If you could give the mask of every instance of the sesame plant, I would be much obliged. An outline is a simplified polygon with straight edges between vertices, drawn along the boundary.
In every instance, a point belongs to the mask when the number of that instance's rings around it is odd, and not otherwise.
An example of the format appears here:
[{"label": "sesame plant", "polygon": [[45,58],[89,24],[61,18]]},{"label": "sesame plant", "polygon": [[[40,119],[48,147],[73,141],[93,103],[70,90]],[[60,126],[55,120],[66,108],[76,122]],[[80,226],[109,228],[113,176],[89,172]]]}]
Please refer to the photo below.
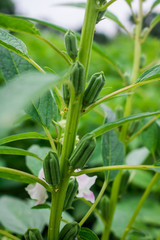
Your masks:
[{"label": "sesame plant", "polygon": [[[148,28],[143,29],[143,18],[152,12],[160,2],[156,0],[149,11],[145,13],[143,9],[144,0],[138,0],[139,9],[137,14],[132,7],[133,0],[124,0],[130,9],[135,24],[134,31],[126,28],[115,15],[108,11],[108,7],[117,0],[87,0],[85,4],[81,3],[68,5],[85,8],[85,14],[81,34],[74,32],[44,21],[27,17],[0,14],[0,77],[1,81],[0,96],[0,149],[1,159],[8,157],[16,161],[13,155],[25,156],[28,172],[0,165],[0,178],[25,183],[25,189],[31,199],[26,203],[5,197],[0,198],[1,213],[0,222],[0,239],[27,240],[38,240],[42,239],[55,240],[69,240],[80,239],[84,240],[135,239],[160,239],[160,231],[156,230],[148,233],[144,225],[135,223],[136,218],[159,180],[160,136],[160,110],[139,113],[134,110],[134,99],[137,89],[144,88],[149,85],[154,87],[160,79],[160,67],[157,60],[146,64],[142,46],[152,30],[160,20],[159,14],[154,18]],[[108,18],[116,22],[123,30],[134,44],[133,55],[133,66],[129,74],[124,71],[125,67],[111,56],[107,52],[102,46],[93,41],[96,25],[102,20],[107,21]],[[25,44],[20,38],[21,34],[27,34],[38,39],[49,46],[51,50],[55,51],[65,63],[65,67],[59,73],[48,67],[41,66],[30,57]],[[129,206],[128,210],[122,209],[124,216],[117,214],[117,208],[126,189],[128,182],[131,182],[137,172],[143,173],[141,180],[145,183],[144,174],[149,172],[150,180],[144,187],[135,204]],[[107,92],[108,76],[103,69],[90,75],[90,62],[92,49],[104,60],[106,65],[111,65],[122,84],[121,88]],[[57,47],[43,35],[34,23],[38,23],[56,30],[64,34],[64,40],[65,52]],[[101,123],[97,122],[98,127],[89,128],[91,119],[87,116],[93,111],[104,119]],[[115,110],[108,107],[108,102],[123,98],[124,104]],[[141,135],[142,137],[141,146],[145,146],[145,152],[130,146]],[[27,121],[32,121],[35,127],[34,132],[23,131],[23,125]],[[26,139],[42,141],[40,145],[31,144],[28,150],[22,143]],[[89,119],[87,130],[83,135],[79,130],[80,124],[85,119]],[[130,191],[125,199],[124,205],[133,200]],[[83,216],[80,220],[75,217],[74,211],[83,212]],[[96,215],[95,226],[88,221],[92,214]],[[84,213],[79,204],[79,200],[88,207]],[[22,132],[13,134],[18,125],[22,126]],[[95,186],[100,178],[98,193]],[[15,220],[12,207],[16,209],[16,222]],[[99,156],[102,156],[103,162],[98,162]],[[96,164],[91,164],[94,155]],[[118,230],[121,221],[123,226]],[[37,132],[37,125],[41,130]],[[157,186],[156,194],[160,190]],[[160,226],[160,221],[155,223]],[[124,50],[124,56],[128,52]],[[158,205],[155,211],[159,211]],[[17,141],[16,146],[12,144]],[[148,161],[144,160],[149,156]]]}]

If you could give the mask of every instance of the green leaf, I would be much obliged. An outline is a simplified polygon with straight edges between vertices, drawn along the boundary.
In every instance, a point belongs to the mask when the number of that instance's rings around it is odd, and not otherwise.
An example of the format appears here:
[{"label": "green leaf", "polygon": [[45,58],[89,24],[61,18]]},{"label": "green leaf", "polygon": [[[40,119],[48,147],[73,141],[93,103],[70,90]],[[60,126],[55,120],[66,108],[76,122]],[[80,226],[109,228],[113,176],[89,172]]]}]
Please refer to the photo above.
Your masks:
[{"label": "green leaf", "polygon": [[11,51],[4,47],[0,46],[0,57],[1,55],[0,62],[0,69],[2,73],[5,80],[6,81],[7,81],[19,74],[23,73],[24,72],[30,71],[35,69],[32,64],[31,64],[26,60],[15,53]]},{"label": "green leaf", "polygon": [[[116,132],[113,130],[110,131],[102,135],[102,154],[104,165],[105,166],[109,166],[122,165],[124,161],[125,152],[124,145],[119,139]],[[114,179],[117,175],[119,171],[117,170],[115,171],[106,171],[105,174],[107,180],[113,181]],[[115,120],[115,114],[110,110],[108,111],[107,112],[107,117],[105,122],[109,122]]]},{"label": "green leaf", "polygon": [[[152,153],[154,153],[156,149],[157,145],[158,137],[158,130],[157,125],[155,122],[153,123],[146,129],[141,133],[142,141],[143,145]],[[142,126],[146,124],[147,124],[148,121],[144,119],[143,121],[142,119],[142,124],[143,124]]]},{"label": "green leaf", "polygon": [[0,198],[0,204],[1,208],[0,221],[3,226],[11,232],[23,235],[27,230],[29,228],[36,228],[40,230],[41,232],[44,228],[46,224],[47,226],[49,219],[49,210],[47,209],[40,209],[36,210],[31,208],[33,205],[33,201],[25,201],[11,197],[5,196],[4,196]]},{"label": "green leaf", "polygon": [[149,69],[142,74],[140,76],[137,80],[137,82],[139,82],[149,80],[156,78],[160,78],[160,65],[156,65],[158,66],[155,66]]},{"label": "green leaf", "polygon": [[0,139],[0,145],[8,143],[15,141],[27,139],[38,139],[47,140],[49,139],[45,136],[39,133],[35,132],[30,132],[26,133],[23,133],[9,136],[9,137],[4,138]]},{"label": "green leaf", "polygon": [[91,230],[88,228],[82,227],[80,232],[79,235],[81,240],[99,240],[99,239],[95,233]]},{"label": "green leaf", "polygon": [[50,191],[50,188],[47,183],[33,175],[17,170],[4,167],[0,167],[0,178],[2,178],[16,181],[30,184],[38,183],[40,184],[44,187],[49,191]]},{"label": "green leaf", "polygon": [[128,153],[127,158],[126,156],[126,161],[127,165],[139,165],[143,164],[145,160],[146,160],[150,153],[147,148],[143,147],[141,148],[139,148],[132,151]]},{"label": "green leaf", "polygon": [[58,112],[58,107],[56,103],[55,99],[53,95],[54,94],[50,92],[52,91],[47,91],[46,93],[34,101],[33,100],[32,104],[29,104],[25,110],[28,115],[29,115],[35,120],[43,125],[47,127],[49,127],[52,121],[52,119],[56,121],[57,120]]},{"label": "green leaf", "polygon": [[109,131],[124,124],[132,121],[141,119],[152,116],[160,114],[160,111],[156,111],[158,112],[146,113],[142,113],[134,115],[132,115],[128,117],[126,117],[114,122],[111,122],[107,123],[100,127],[92,131],[91,134],[92,134],[96,137],[97,137],[103,134],[104,133]]},{"label": "green leaf", "polygon": [[36,158],[40,160],[41,161],[43,160],[35,154],[25,150],[17,148],[5,146],[0,146],[0,154],[11,155],[16,155],[27,156],[31,156]]},{"label": "green leaf", "polygon": [[[109,63],[117,70],[122,77],[122,72],[118,63],[107,53],[105,49],[95,42],[94,41],[92,46],[94,51],[95,50],[99,55],[100,55]],[[20,16],[16,16],[16,17],[24,19],[27,19],[44,25],[52,28],[63,33],[66,33],[67,31],[67,29],[61,27],[54,24],[49,23],[45,21],[40,20],[33,18],[26,17]],[[78,33],[76,33],[76,36],[79,41],[80,39],[80,34]]]},{"label": "green leaf", "polygon": [[22,41],[9,33],[5,30],[0,29],[0,45],[1,45],[6,48],[16,53],[22,57],[27,58],[25,59],[29,59],[29,58],[26,46],[25,45]]},{"label": "green leaf", "polygon": [[126,2],[129,6],[130,8],[131,6],[131,4],[132,0],[125,0]]},{"label": "green leaf", "polygon": [[158,14],[152,21],[150,25],[151,29],[152,28],[160,21],[160,14]]},{"label": "green leaf", "polygon": [[[42,167],[42,162],[41,162],[36,158],[32,159],[34,158],[30,156],[26,156],[26,164],[27,166],[34,175],[38,176],[39,172]],[[33,153],[40,157],[42,159],[44,159],[46,154],[49,150],[52,150],[48,147],[41,147],[37,145],[32,145],[28,150],[28,151]]]},{"label": "green leaf", "polygon": [[126,30],[125,26],[121,23],[117,16],[112,13],[113,12],[107,11],[106,12],[104,16],[112,20],[118,24],[119,26],[125,30]]},{"label": "green leaf", "polygon": [[151,10],[153,10],[159,3],[160,5],[160,0],[155,0],[155,1],[152,5]]},{"label": "green leaf", "polygon": [[34,35],[40,35],[40,33],[38,29],[36,28],[34,24],[30,22],[23,19],[17,18],[13,16],[6,15],[1,13],[0,16],[0,27],[3,28],[13,31],[18,32],[28,33]]},{"label": "green leaf", "polygon": [[1,114],[0,123],[0,135],[5,134],[5,131],[9,129],[13,125],[15,120],[19,117],[20,112],[28,102],[36,96],[39,97],[49,89],[55,86],[59,81],[63,77],[56,76],[52,74],[44,74],[37,72],[29,72],[31,73],[27,73],[21,74],[22,75],[16,77],[10,82],[7,85],[0,89],[0,110]]}]

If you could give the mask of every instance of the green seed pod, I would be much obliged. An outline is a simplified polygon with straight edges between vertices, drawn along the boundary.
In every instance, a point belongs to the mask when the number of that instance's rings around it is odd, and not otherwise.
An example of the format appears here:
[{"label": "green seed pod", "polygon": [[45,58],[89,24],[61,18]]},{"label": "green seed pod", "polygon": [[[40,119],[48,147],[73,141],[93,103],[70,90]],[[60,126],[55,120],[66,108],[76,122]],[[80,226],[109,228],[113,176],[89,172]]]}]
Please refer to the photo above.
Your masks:
[{"label": "green seed pod", "polygon": [[85,90],[83,100],[83,106],[85,107],[91,104],[96,101],[97,98],[105,83],[105,78],[103,72],[99,72],[101,73],[97,73],[93,74],[86,89]]},{"label": "green seed pod", "polygon": [[69,223],[64,226],[61,231],[59,235],[59,240],[75,240],[76,237],[80,231],[80,225],[79,227],[78,223],[74,222],[76,223]]},{"label": "green seed pod", "polygon": [[70,94],[68,85],[67,84],[63,84],[63,99],[67,106],[69,105],[70,98]]},{"label": "green seed pod", "polygon": [[73,152],[69,160],[70,167],[71,165],[73,169],[78,169],[78,168],[82,169],[85,164],[93,152],[96,146],[96,138],[91,135],[92,134],[87,134],[81,139],[77,145],[76,149]]},{"label": "green seed pod", "polygon": [[78,181],[77,183],[76,179],[71,179],[69,182],[66,194],[65,202],[64,203],[64,207],[63,209],[65,210],[70,208],[74,199],[75,196],[78,190]]},{"label": "green seed pod", "polygon": [[140,37],[142,38],[145,37],[145,36],[149,29],[150,28],[146,27],[142,30]]},{"label": "green seed pod", "polygon": [[25,240],[43,240],[43,238],[39,230],[37,229],[28,229],[26,233],[24,235]]},{"label": "green seed pod", "polygon": [[125,171],[122,176],[122,177],[119,190],[119,194],[120,196],[125,192],[127,188],[128,182],[130,176],[129,171]]},{"label": "green seed pod", "polygon": [[70,30],[69,29],[65,35],[65,45],[67,53],[70,57],[71,58],[74,60],[75,60],[78,54],[77,45],[77,41],[75,33],[74,33]]},{"label": "green seed pod", "polygon": [[129,126],[128,131],[129,136],[130,136],[135,133],[138,129],[140,122],[141,121],[138,120],[131,122]]},{"label": "green seed pod", "polygon": [[116,108],[116,119],[118,120],[122,118],[123,118],[124,114],[124,111],[122,106],[120,105],[119,104]]},{"label": "green seed pod", "polygon": [[144,67],[144,66],[146,63],[146,55],[144,54],[143,53],[140,57],[140,68]]},{"label": "green seed pod", "polygon": [[71,70],[70,76],[70,80],[72,83],[74,87],[75,91],[75,95],[77,96],[83,92],[84,88],[84,83],[85,71],[84,67],[80,62],[76,61],[76,63],[72,65]]},{"label": "green seed pod", "polygon": [[127,86],[130,85],[130,77],[129,73],[125,72],[124,75],[125,81]]},{"label": "green seed pod", "polygon": [[59,160],[57,154],[54,152],[49,151],[46,156],[43,162],[43,168],[46,182],[49,184],[54,185],[58,185],[60,181],[60,171]]},{"label": "green seed pod", "polygon": [[104,219],[107,221],[109,220],[110,210],[110,198],[109,200],[108,196],[104,195],[101,199],[100,203],[100,207],[101,213]]},{"label": "green seed pod", "polygon": [[102,11],[99,11],[98,14],[97,18],[96,23],[97,24],[100,22],[106,11],[106,10]]}]

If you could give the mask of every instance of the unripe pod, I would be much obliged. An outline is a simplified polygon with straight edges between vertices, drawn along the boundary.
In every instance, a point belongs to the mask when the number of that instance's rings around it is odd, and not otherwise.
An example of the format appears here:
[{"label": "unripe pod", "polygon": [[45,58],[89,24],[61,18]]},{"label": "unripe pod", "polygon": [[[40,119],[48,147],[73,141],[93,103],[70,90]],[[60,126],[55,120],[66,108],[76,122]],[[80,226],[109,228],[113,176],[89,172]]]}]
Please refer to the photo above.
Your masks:
[{"label": "unripe pod", "polygon": [[70,30],[69,29],[65,35],[65,45],[67,53],[73,60],[75,60],[78,54],[77,46],[77,42],[76,35]]},{"label": "unripe pod", "polygon": [[69,182],[66,194],[64,205],[63,209],[65,210],[70,208],[74,199],[75,196],[78,190],[78,181],[77,183],[76,179],[71,179]]},{"label": "unripe pod", "polygon": [[105,78],[103,72],[99,72],[101,73],[97,73],[93,74],[86,89],[85,90],[83,100],[83,106],[85,106],[85,107],[91,104],[96,101],[97,98],[105,83]]},{"label": "unripe pod", "polygon": [[75,240],[76,237],[80,231],[80,225],[79,227],[78,223],[69,223],[65,225],[61,231],[59,235],[59,239],[57,240]]},{"label": "unripe pod", "polygon": [[146,55],[144,54],[143,53],[140,57],[140,68],[144,67],[144,66],[146,63]]},{"label": "unripe pod", "polygon": [[106,10],[102,11],[99,11],[98,14],[97,18],[96,23],[97,24],[100,22],[106,11]]},{"label": "unripe pod", "polygon": [[45,158],[43,162],[43,168],[46,182],[49,184],[54,185],[58,185],[60,181],[60,171],[59,160],[57,154],[54,152],[49,151]]},{"label": "unripe pod", "polygon": [[69,160],[70,167],[71,165],[73,169],[78,169],[78,168],[82,169],[85,164],[93,152],[96,146],[96,138],[89,134],[87,134],[81,139],[77,145],[76,149],[73,152]]},{"label": "unripe pod", "polygon": [[121,195],[125,192],[127,188],[128,182],[130,176],[129,171],[125,171],[122,176],[122,177],[119,190],[119,195]]},{"label": "unripe pod", "polygon": [[28,229],[26,233],[24,235],[25,240],[43,240],[43,238],[39,230],[37,229]]},{"label": "unripe pod", "polygon": [[67,84],[63,84],[63,99],[67,106],[69,105],[70,98],[70,94],[68,85]]},{"label": "unripe pod", "polygon": [[101,199],[100,203],[100,207],[101,213],[103,217],[106,221],[108,221],[110,216],[110,200],[105,194]]},{"label": "unripe pod", "polygon": [[71,70],[70,76],[70,80],[72,83],[74,87],[75,91],[75,95],[77,96],[82,93],[84,89],[84,85],[85,71],[84,67],[78,60],[76,63],[72,65]]}]

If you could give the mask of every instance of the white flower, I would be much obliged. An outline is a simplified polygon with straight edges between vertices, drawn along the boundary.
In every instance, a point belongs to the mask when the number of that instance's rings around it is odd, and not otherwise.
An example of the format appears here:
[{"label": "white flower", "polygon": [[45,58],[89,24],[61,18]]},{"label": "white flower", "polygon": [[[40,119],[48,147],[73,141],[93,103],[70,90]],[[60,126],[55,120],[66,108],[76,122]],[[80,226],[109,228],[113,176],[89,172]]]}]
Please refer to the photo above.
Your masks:
[{"label": "white flower", "polygon": [[[29,184],[25,189],[28,193],[30,195],[31,199],[37,200],[35,204],[35,205],[42,204],[45,202],[48,197],[46,189],[40,184],[38,183],[34,184]],[[44,175],[43,168],[41,168],[41,169],[38,176],[40,179],[44,180]]]},{"label": "white flower", "polygon": [[60,128],[65,128],[66,126],[66,121],[67,120],[63,119],[57,123],[62,127]]},{"label": "white flower", "polygon": [[89,201],[93,203],[95,201],[95,197],[93,193],[90,189],[95,182],[97,177],[98,176],[89,177],[85,174],[81,175],[77,177],[76,178],[77,181],[79,185],[78,189],[78,193],[77,197],[82,198],[84,198]]},{"label": "white flower", "polygon": [[[89,177],[85,174],[84,174],[77,177],[76,178],[76,179],[78,183],[78,192],[77,197],[82,198],[84,198],[89,201],[93,203],[95,201],[95,197],[93,193],[90,189],[95,182],[97,177],[98,176]],[[38,183],[34,184],[30,184],[24,189],[27,191],[31,198],[37,200],[36,205],[44,203],[48,197],[46,189],[40,184]],[[41,169],[38,176],[40,179],[44,180],[44,175],[43,168],[41,168]],[[80,170],[75,170],[78,171]]]}]

